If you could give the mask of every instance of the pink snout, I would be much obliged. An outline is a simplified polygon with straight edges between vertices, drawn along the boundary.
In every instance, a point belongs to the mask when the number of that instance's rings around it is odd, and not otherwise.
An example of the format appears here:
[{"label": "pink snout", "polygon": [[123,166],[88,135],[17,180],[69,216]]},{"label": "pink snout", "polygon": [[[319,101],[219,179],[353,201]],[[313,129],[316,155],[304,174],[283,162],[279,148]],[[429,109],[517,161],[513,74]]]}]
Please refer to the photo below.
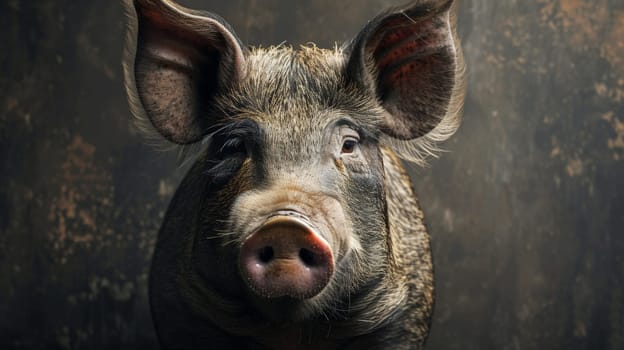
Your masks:
[{"label": "pink snout", "polygon": [[279,215],[271,218],[259,229],[248,237],[240,247],[239,265],[242,277],[254,292],[264,298],[290,297],[298,299],[304,299],[312,297],[321,292],[328,283],[333,273],[334,267],[333,255],[329,244],[308,224],[295,216],[287,216]]}]

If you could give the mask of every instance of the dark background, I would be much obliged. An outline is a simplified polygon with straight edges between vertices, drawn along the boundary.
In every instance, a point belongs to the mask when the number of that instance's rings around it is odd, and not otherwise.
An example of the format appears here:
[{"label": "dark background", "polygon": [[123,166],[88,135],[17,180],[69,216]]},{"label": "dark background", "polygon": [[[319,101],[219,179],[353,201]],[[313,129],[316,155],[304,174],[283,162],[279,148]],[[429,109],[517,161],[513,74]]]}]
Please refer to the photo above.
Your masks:
[{"label": "dark background", "polygon": [[[468,65],[468,91],[463,126],[444,146],[448,151],[425,168],[410,167],[433,239],[438,299],[428,349],[624,349],[624,2],[617,0],[549,0],[515,1],[465,0],[460,3],[459,26]],[[0,348],[80,348],[101,349],[151,347],[156,345],[146,298],[148,266],[159,223],[184,169],[176,168],[176,153],[153,150],[132,128],[123,89],[120,61],[124,34],[122,7],[115,1],[38,0],[34,1],[2,0],[0,10]],[[378,10],[403,1],[360,0],[338,1],[247,0],[223,1],[187,0],[184,5],[216,11],[231,23],[245,42],[256,45],[315,43],[324,48],[352,37]]]}]

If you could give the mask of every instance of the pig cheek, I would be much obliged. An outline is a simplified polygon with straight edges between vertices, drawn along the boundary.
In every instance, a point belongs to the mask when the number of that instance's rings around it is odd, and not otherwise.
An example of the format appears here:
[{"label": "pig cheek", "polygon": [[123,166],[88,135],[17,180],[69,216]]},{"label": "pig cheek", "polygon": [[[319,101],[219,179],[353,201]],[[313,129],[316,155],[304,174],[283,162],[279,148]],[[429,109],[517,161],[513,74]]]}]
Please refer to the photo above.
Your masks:
[{"label": "pig cheek", "polygon": [[361,245],[354,229],[354,224],[342,205],[337,205],[337,206],[328,210],[327,221],[328,222],[333,224],[329,231],[333,237],[329,240],[333,250],[338,253],[337,256],[337,262],[341,261],[344,257],[348,255],[350,251],[355,250],[357,251],[361,249]]},{"label": "pig cheek", "polygon": [[384,206],[382,202],[384,197],[381,173],[382,166],[381,161],[375,162],[380,156],[376,150],[363,147],[361,155],[345,156],[335,160],[341,165],[338,169],[343,175],[344,182],[341,186],[343,193],[344,200],[339,210],[329,211],[329,213],[338,213],[342,217],[333,222],[343,222],[341,226],[336,228],[340,246],[340,252],[339,257],[344,257],[352,251],[359,252],[363,249],[362,239],[366,238],[373,231],[384,230],[377,227],[381,221],[379,215]]},{"label": "pig cheek", "polygon": [[363,240],[368,241],[372,239],[376,241],[379,237],[372,236],[380,236],[374,232],[386,232],[385,217],[385,194],[382,176],[373,168],[366,166],[366,170],[361,172],[352,172],[347,187],[347,195],[350,200],[346,208],[346,214],[351,218],[353,234],[351,236],[356,237],[359,243]]},{"label": "pig cheek", "polygon": [[225,276],[234,276],[238,271],[232,262],[235,261],[237,252],[235,242],[239,237],[231,234],[228,221],[219,218],[228,217],[235,200],[244,192],[249,190],[252,186],[249,174],[251,173],[250,165],[247,161],[241,168],[224,186],[217,190],[210,188],[204,193],[201,213],[199,218],[200,226],[193,247],[193,264],[204,278],[210,281],[219,281]]},{"label": "pig cheek", "polygon": [[[213,217],[222,219],[215,223],[219,228],[218,232],[214,232],[211,234],[220,236],[221,245],[224,247],[235,246],[243,237],[235,232],[243,232],[233,227],[236,220],[232,216],[233,209],[245,193],[253,191],[254,185],[252,175],[254,171],[252,162],[248,159],[243,164],[240,169],[232,178],[217,194],[215,204],[218,208],[219,214]],[[221,218],[228,218],[228,220],[224,220]]]}]

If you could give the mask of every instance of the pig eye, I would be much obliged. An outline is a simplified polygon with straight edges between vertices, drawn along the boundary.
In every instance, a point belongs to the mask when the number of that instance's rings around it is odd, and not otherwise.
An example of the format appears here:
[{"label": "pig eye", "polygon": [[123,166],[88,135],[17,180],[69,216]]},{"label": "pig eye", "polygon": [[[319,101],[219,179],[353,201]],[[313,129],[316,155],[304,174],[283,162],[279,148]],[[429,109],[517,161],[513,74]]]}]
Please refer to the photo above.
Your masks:
[{"label": "pig eye", "polygon": [[358,140],[352,137],[347,137],[343,142],[343,143],[341,151],[342,154],[350,154],[354,152],[358,144]]},{"label": "pig eye", "polygon": [[235,137],[225,141],[219,150],[219,155],[223,158],[234,155],[246,155],[247,151],[245,143],[241,138]]}]

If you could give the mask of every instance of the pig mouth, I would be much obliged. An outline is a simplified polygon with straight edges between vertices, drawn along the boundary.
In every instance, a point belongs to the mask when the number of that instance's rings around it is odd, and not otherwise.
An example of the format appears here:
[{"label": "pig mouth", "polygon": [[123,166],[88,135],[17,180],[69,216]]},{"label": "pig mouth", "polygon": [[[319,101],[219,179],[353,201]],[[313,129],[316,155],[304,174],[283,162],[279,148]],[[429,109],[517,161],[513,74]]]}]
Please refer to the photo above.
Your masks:
[{"label": "pig mouth", "polygon": [[333,274],[335,265],[334,258],[330,245],[306,216],[298,212],[290,210],[278,210],[268,216],[266,220],[246,238],[240,247],[239,256],[239,269],[242,278],[250,289],[259,297],[267,299],[289,298],[299,300],[309,299],[320,293],[328,284]]}]

